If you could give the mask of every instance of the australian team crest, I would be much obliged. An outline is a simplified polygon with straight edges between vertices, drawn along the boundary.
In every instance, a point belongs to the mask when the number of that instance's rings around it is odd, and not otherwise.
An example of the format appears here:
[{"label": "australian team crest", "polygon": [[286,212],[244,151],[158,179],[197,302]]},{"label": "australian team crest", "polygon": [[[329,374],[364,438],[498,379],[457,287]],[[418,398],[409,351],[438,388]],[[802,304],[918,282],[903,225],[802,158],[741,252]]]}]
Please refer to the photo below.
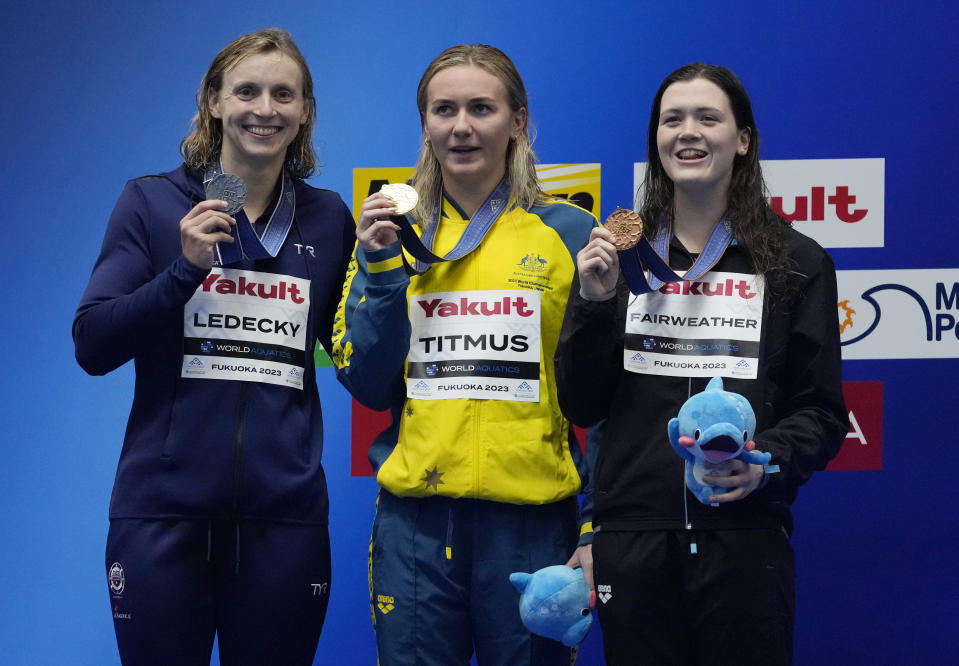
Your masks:
[{"label": "australian team crest", "polygon": [[525,270],[533,272],[540,272],[545,270],[548,262],[547,260],[542,258],[539,254],[533,253],[527,253],[520,261],[517,265],[522,266]]}]

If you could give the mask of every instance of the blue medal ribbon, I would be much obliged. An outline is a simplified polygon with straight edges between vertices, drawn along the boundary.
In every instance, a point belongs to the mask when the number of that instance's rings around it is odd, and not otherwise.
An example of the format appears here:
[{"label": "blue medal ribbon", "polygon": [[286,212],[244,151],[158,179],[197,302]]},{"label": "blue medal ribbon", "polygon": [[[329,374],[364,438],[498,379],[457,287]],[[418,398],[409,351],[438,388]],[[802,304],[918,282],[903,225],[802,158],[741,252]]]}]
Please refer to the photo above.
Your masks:
[{"label": "blue medal ribbon", "polygon": [[[691,268],[681,276],[672,271],[664,257],[668,257],[669,240],[672,234],[670,225],[661,225],[660,230],[651,242],[642,236],[637,245],[627,250],[618,251],[621,269],[631,292],[637,295],[657,290],[666,282],[675,282],[697,279],[713,268],[733,239],[728,219],[724,216],[715,226],[703,250]],[[647,269],[649,273],[648,279],[646,273]]]},{"label": "blue medal ribbon", "polygon": [[413,269],[418,273],[425,273],[432,264],[444,261],[452,261],[463,257],[475,249],[506,207],[508,191],[508,183],[504,178],[496,187],[469,222],[458,242],[450,252],[441,257],[431,251],[440,222],[442,204],[437,205],[430,222],[420,237],[414,229],[412,221],[408,215],[395,215],[390,217],[400,228],[399,235],[402,246],[415,258]]},{"label": "blue medal ribbon", "polygon": [[[251,222],[242,208],[233,215],[236,221],[236,226],[231,232],[235,243],[216,246],[216,255],[220,265],[224,266],[241,261],[245,258],[255,260],[276,257],[287,237],[293,221],[295,210],[295,196],[292,179],[287,170],[282,170],[281,191],[275,207],[261,236],[257,234]],[[204,176],[204,184],[223,172],[218,158]]]}]

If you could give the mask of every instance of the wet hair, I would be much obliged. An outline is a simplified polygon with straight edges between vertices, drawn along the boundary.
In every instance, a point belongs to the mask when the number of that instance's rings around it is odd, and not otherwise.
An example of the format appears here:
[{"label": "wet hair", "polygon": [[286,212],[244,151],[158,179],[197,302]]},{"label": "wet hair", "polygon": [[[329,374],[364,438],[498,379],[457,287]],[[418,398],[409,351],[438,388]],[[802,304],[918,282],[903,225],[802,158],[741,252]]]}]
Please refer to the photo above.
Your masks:
[{"label": "wet hair", "polygon": [[317,166],[315,153],[312,144],[312,136],[316,115],[316,106],[311,75],[307,63],[288,32],[278,28],[270,28],[240,36],[221,50],[213,60],[199,87],[196,98],[198,112],[191,121],[190,132],[181,142],[180,151],[187,165],[196,169],[206,169],[216,158],[221,149],[223,136],[221,120],[213,117],[208,104],[221,90],[224,74],[242,60],[250,56],[278,52],[288,56],[299,66],[302,78],[302,95],[307,111],[307,120],[300,128],[292,143],[288,146],[284,165],[295,177],[306,178],[313,174]]},{"label": "wet hair", "polygon": [[790,266],[785,247],[785,233],[788,223],[771,209],[766,200],[766,188],[759,160],[760,135],[755,123],[750,100],[743,84],[734,73],[725,67],[696,62],[676,69],[663,80],[653,100],[648,128],[647,143],[648,162],[643,184],[639,193],[638,210],[645,223],[645,234],[652,239],[668,218],[662,213],[671,211],[674,194],[674,184],[668,176],[660,159],[657,142],[662,98],[667,88],[674,83],[702,79],[712,82],[726,94],[738,129],[748,131],[750,138],[746,155],[735,154],[726,212],[734,238],[747,250],[755,271],[769,279]]},{"label": "wet hair", "polygon": [[[508,208],[519,205],[525,208],[550,201],[550,197],[543,192],[535,171],[535,157],[530,136],[527,92],[520,75],[512,61],[500,50],[488,44],[455,45],[446,49],[431,62],[422,76],[417,89],[417,105],[422,126],[425,127],[428,85],[438,72],[452,67],[469,65],[476,66],[494,76],[504,85],[510,109],[514,112],[526,109],[524,125],[515,140],[510,139],[506,157],[506,177],[509,183]],[[440,166],[424,130],[412,184],[419,194],[419,202],[412,215],[420,224],[424,224],[442,199],[442,175]]]}]

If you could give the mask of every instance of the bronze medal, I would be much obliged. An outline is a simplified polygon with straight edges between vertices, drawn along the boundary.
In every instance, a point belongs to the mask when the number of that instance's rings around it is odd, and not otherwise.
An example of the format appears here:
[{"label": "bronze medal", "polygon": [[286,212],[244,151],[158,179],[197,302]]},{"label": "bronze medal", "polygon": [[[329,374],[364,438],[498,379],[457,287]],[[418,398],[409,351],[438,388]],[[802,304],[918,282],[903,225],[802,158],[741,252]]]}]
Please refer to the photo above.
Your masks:
[{"label": "bronze medal", "polygon": [[634,211],[617,207],[615,211],[607,217],[604,226],[613,236],[613,243],[618,251],[628,250],[638,244],[642,236],[644,226],[642,218]]}]

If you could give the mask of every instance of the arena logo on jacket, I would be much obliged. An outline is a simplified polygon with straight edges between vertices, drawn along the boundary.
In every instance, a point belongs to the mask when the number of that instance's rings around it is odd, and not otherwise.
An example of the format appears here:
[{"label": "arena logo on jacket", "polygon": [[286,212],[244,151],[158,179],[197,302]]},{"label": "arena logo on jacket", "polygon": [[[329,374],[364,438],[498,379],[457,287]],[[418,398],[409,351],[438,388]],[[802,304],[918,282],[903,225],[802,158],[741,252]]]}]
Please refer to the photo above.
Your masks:
[{"label": "arena logo on jacket", "polygon": [[[825,248],[866,247],[884,247],[884,158],[879,158],[851,159],[763,160],[761,164],[765,182],[770,193],[769,202],[772,208],[792,223],[795,229],[812,238]],[[646,163],[635,163],[634,168],[634,191],[639,192],[645,172]]]},{"label": "arena logo on jacket", "polygon": [[947,269],[855,270],[837,271],[839,320],[843,360],[882,359],[959,358],[959,268]]},{"label": "arena logo on jacket", "polygon": [[215,267],[203,281],[184,308],[184,356],[181,376],[188,378],[254,381],[302,389],[307,347],[306,343],[310,301],[310,280],[278,274]]}]

